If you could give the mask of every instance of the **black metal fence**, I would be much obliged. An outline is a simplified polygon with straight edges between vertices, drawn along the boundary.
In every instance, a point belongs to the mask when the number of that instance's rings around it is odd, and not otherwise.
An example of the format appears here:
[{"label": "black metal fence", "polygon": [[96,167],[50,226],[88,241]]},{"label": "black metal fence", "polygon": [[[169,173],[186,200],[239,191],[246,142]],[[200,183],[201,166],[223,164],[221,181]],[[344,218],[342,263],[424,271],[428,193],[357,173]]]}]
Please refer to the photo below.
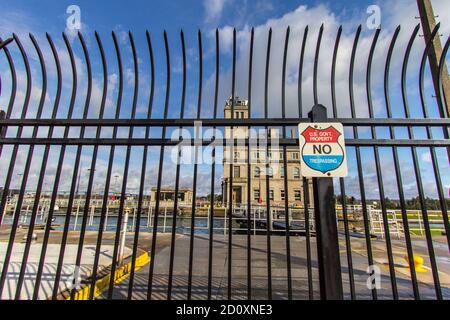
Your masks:
[{"label": "black metal fence", "polygon": [[[298,138],[287,135],[287,128],[311,121],[302,102],[306,90],[302,83],[308,27],[304,31],[298,66],[298,117],[286,117],[286,64],[291,30],[286,29],[282,72],[281,117],[269,117],[269,101],[272,29],[268,33],[265,66],[254,65],[254,29],[250,35],[248,68],[248,118],[235,118],[237,37],[233,31],[231,70],[231,118],[219,117],[220,62],[219,31],[215,33],[215,69],[214,102],[212,106],[202,106],[203,70],[202,34],[198,32],[198,93],[196,118],[185,118],[186,80],[189,69],[184,35],[181,31],[182,76],[180,118],[168,118],[172,72],[168,34],[164,33],[166,68],[165,98],[162,107],[163,118],[154,118],[155,62],[150,33],[146,35],[150,69],[142,71],[133,36],[128,33],[132,62],[131,117],[121,118],[122,97],[127,91],[120,40],[113,32],[112,37],[118,68],[118,89],[114,117],[108,117],[105,109],[108,87],[108,63],[100,35],[94,33],[104,77],[100,105],[92,107],[93,74],[88,46],[81,33],[74,40],[81,44],[86,72],[86,95],[80,92],[76,58],[72,49],[72,40],[62,34],[70,61],[70,69],[62,67],[59,52],[49,34],[47,38],[54,61],[46,61],[37,40],[30,34],[40,68],[40,97],[35,117],[28,116],[32,86],[32,72],[26,50],[18,36],[14,34],[12,43],[2,42],[2,49],[9,66],[9,72],[2,72],[2,78],[11,78],[11,92],[8,105],[0,117],[0,155],[4,160],[0,210],[0,226],[2,265],[0,296],[4,299],[80,298],[177,299],[295,299],[327,297],[362,298],[449,298],[450,290],[448,197],[443,183],[448,180],[449,120],[442,90],[435,96],[440,118],[430,118],[425,93],[427,43],[418,65],[409,66],[410,53],[419,31],[419,25],[413,30],[404,53],[400,76],[402,105],[391,106],[390,81],[391,62],[400,28],[395,29],[385,60],[383,92],[386,117],[376,117],[372,97],[372,63],[380,32],[379,28],[374,33],[367,61],[362,64],[366,72],[365,87],[369,117],[357,117],[354,87],[355,58],[362,27],[357,28],[351,52],[348,86],[351,118],[340,118],[337,97],[335,76],[342,28],[338,28],[330,70],[331,105],[327,105],[330,122],[340,122],[346,127],[346,148],[354,152],[356,179],[360,198],[352,200],[346,196],[347,177],[335,180],[337,206],[337,242],[332,243],[328,234],[315,234],[314,218],[309,210],[321,206],[310,199],[308,179],[302,178],[302,204],[296,208],[303,213],[303,232],[292,233],[292,202],[287,191],[280,210],[284,212],[284,229],[277,233],[271,231],[273,203],[267,199],[259,206],[265,213],[265,231],[256,231],[251,179],[247,178],[247,202],[233,204],[233,197],[216,201],[218,167],[229,166],[229,173],[233,172],[233,162],[221,164],[216,161],[216,153],[224,153],[225,142],[214,143],[216,133],[224,128],[247,127],[279,128],[283,132],[279,142],[284,172],[283,189],[289,190],[287,150],[298,145]],[[212,145],[208,198],[199,206],[199,167],[195,161],[192,170],[192,199],[183,238],[177,238],[180,220],[176,218],[180,205],[177,195],[169,205],[172,215],[167,239],[162,237],[160,225],[164,208],[160,200],[168,149],[177,148],[173,193],[179,195],[182,165],[179,147],[180,139],[168,139],[168,130],[176,128],[194,129],[196,120],[216,132],[199,144],[193,139],[182,139],[193,147],[195,160],[202,148]],[[408,66],[419,70],[421,116],[411,117],[406,83]],[[255,68],[265,68],[264,91],[263,118],[252,117],[252,76]],[[427,198],[422,171],[418,148],[429,150],[437,199]],[[385,195],[386,181],[380,151],[391,153],[396,185],[390,186],[398,195],[394,209]],[[419,207],[415,216],[408,208],[404,187],[405,176],[414,177],[418,193]],[[321,102],[318,91],[322,26],[315,43],[313,78],[313,97],[315,106]],[[48,90],[47,68],[50,63],[56,74],[54,104],[50,117],[42,117]],[[24,63],[26,87],[18,118],[13,115],[19,78],[15,67],[20,60]],[[73,77],[67,115],[60,117],[58,111],[62,92],[67,88],[62,77],[66,72]],[[145,187],[150,156],[156,158],[155,195],[153,199]],[[371,150],[376,171],[376,185],[366,184],[364,165],[367,155],[366,150]],[[89,152],[87,184],[81,197],[78,189],[85,150]],[[136,118],[139,93],[149,97],[146,117]],[[440,234],[432,233],[434,222],[430,222],[430,202],[439,206],[435,215],[443,230]],[[122,157],[120,190],[113,191],[116,160]],[[150,73],[149,88],[139,91],[139,72]],[[94,176],[103,164],[105,173],[99,192],[95,191]],[[129,170],[138,146],[141,171],[136,175]],[[72,117],[80,95],[85,98],[82,118]],[[409,150],[412,161],[410,167],[404,168],[399,150]],[[37,166],[37,182],[32,191],[27,184],[33,166]],[[392,239],[393,218],[404,229],[399,239]],[[321,255],[324,249],[330,254],[337,268],[329,268]],[[112,229],[107,228],[111,200],[116,204]],[[137,179],[138,191],[131,197],[126,185],[132,179]],[[421,234],[414,233],[410,228],[412,218],[421,220]],[[197,223],[207,209],[206,226],[200,234]],[[379,233],[376,238],[373,213],[380,212]],[[381,271],[381,285],[376,287],[376,273],[369,266],[377,266]],[[74,155],[67,177],[65,169],[69,149]],[[123,227],[129,220],[131,201],[133,205],[133,228]],[[252,176],[250,162],[251,150],[247,147],[247,177]],[[450,43],[447,39],[440,65],[442,71]],[[202,108],[212,108],[213,117],[201,118]],[[407,138],[396,138],[396,128],[407,129]],[[415,128],[426,129],[426,138],[415,138]],[[251,145],[248,138],[233,140],[233,145]],[[378,128],[388,128],[388,135],[382,139],[377,137]],[[372,199],[366,197],[367,189],[378,191],[379,197]],[[68,178],[70,187],[65,195],[59,186]],[[393,108],[402,108],[405,117],[393,117]],[[266,195],[270,193],[271,176],[265,175]],[[244,208],[245,213],[237,223],[235,208]],[[73,269],[67,269],[69,251],[73,251]],[[91,220],[95,218],[95,201],[98,205],[98,223],[92,227]],[[229,174],[228,193],[233,194],[233,174]],[[75,209],[81,223],[72,230]],[[98,118],[89,117],[90,108],[98,108]],[[435,150],[444,151],[446,160],[440,162]],[[369,137],[360,138],[362,128],[370,130]],[[162,129],[158,136],[151,134],[152,127]],[[53,178],[46,192],[44,185],[49,176]],[[127,129],[128,135],[119,138],[119,130]],[[16,164],[22,156],[25,164],[18,169]],[[136,137],[136,128],[145,130],[141,137]],[[112,133],[107,138],[101,133],[112,128]],[[56,164],[56,171],[48,172],[51,163]],[[38,148],[43,154],[35,160]],[[433,32],[433,38],[438,32],[439,25]],[[323,295],[330,289],[332,296]],[[356,226],[359,216],[361,229]]]}]

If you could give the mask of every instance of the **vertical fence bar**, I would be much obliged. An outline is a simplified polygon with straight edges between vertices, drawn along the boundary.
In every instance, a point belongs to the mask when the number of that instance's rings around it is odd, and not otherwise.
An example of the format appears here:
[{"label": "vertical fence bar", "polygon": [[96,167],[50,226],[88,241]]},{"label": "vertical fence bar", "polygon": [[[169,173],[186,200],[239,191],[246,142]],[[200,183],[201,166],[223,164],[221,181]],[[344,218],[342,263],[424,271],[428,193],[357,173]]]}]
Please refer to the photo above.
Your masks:
[{"label": "vertical fence bar", "polygon": [[[191,211],[191,227],[190,234],[189,257],[188,286],[187,300],[190,300],[192,295],[193,259],[194,244],[195,222],[196,206],[197,184],[198,162],[198,156],[199,148],[201,148],[201,142],[202,138],[200,135],[199,128],[194,127],[194,161],[193,184],[193,197]],[[197,118],[199,121],[201,114],[202,92],[203,68],[202,40],[201,31],[198,31],[199,66],[198,102],[197,107]],[[200,141],[200,145],[196,145],[199,143],[196,141]]]},{"label": "vertical fence bar", "polygon": [[[182,151],[178,145],[177,148],[177,161],[176,165],[175,188],[175,194],[173,210],[172,217],[172,226],[170,258],[169,265],[168,288],[168,292],[167,296],[168,300],[171,300],[172,293],[173,273],[174,263],[175,245],[176,227],[177,223],[178,201],[179,184],[180,176],[180,166]],[[180,30],[180,36],[182,49],[183,71],[182,89],[181,102],[180,119],[184,118],[185,103],[186,85],[186,52],[184,34],[183,30]],[[181,131],[180,133],[179,139],[182,140]]]},{"label": "vertical fence bar", "polygon": [[[227,284],[228,282],[227,294],[228,300],[231,300],[232,294],[232,231],[233,209],[233,194],[234,156],[234,143],[233,126],[231,126],[230,131],[230,145],[228,158],[229,164],[229,192],[228,196],[229,200],[228,213],[228,269],[227,276],[228,274]],[[231,100],[231,119],[234,119],[235,88],[236,68],[236,31],[237,30],[233,29],[233,46],[232,69],[232,84],[231,92],[232,90]],[[225,233],[226,228],[224,228]]]},{"label": "vertical fence bar", "polygon": [[[251,166],[251,151],[252,143],[249,143],[247,150],[247,299],[251,301],[252,293],[252,268],[251,259],[252,255],[251,238],[251,180],[252,175]],[[252,86],[252,78],[253,58],[254,36],[254,28],[252,28],[251,33],[250,44],[249,59],[248,82],[248,118],[251,118],[251,108]],[[251,126],[247,126],[247,134],[249,141],[251,141],[250,132]],[[253,223],[253,228],[256,229],[256,225],[257,224]]]},{"label": "vertical fence bar", "polygon": [[[341,195],[342,215],[343,213],[345,239],[346,247],[347,258],[348,268],[348,272],[350,287],[350,291],[351,299],[355,299],[355,289],[353,267],[351,244],[349,230],[348,216],[347,207],[344,178],[340,177],[339,180]],[[333,117],[337,119],[337,105],[336,100],[335,79],[335,75],[336,63],[338,51],[342,30],[342,26],[340,26],[337,33],[333,54],[332,66],[331,75],[331,88]]]},{"label": "vertical fence bar", "polygon": [[[128,143],[126,153],[124,170],[122,182],[122,186],[116,230],[114,245],[113,257],[110,280],[108,291],[108,298],[111,299],[113,294],[116,268],[121,264],[123,264],[123,256],[118,253],[123,252],[126,241],[126,228],[128,221],[128,214],[125,214],[125,220],[124,229],[122,233],[121,232],[123,218],[128,177],[131,152],[131,145]],[[131,119],[135,119],[136,115],[139,83],[138,60],[136,50],[132,33],[129,30],[128,35],[133,57],[134,75],[133,96],[131,112]],[[134,127],[130,125],[128,138],[130,141],[133,137]],[[122,236],[122,239],[119,238]]]},{"label": "vertical fence bar", "polygon": [[[434,249],[427,208],[426,201],[423,188],[423,184],[421,176],[421,171],[419,166],[416,147],[412,145],[411,150],[412,154],[414,171],[419,195],[419,200],[425,228],[425,233],[432,272],[433,280],[437,299],[442,300],[443,299],[439,276],[437,263]],[[402,101],[406,118],[410,118],[410,112],[408,99],[406,89],[406,77],[409,58],[412,46],[418,32],[420,26],[418,23],[412,33],[405,51],[402,67],[401,82]],[[408,126],[408,135],[409,139],[413,139],[414,137],[413,131],[411,126]]]},{"label": "vertical fence bar", "polygon": [[[314,297],[312,275],[311,252],[311,241],[309,211],[309,206],[310,202],[308,188],[309,190],[309,185],[307,179],[303,176],[302,180],[304,196],[303,199],[304,214],[305,220],[305,234],[306,238],[305,245],[306,249],[307,271],[308,293],[309,298],[311,301]],[[303,118],[302,89],[303,65],[305,53],[305,50],[308,32],[308,26],[306,26],[304,31],[299,62],[298,81],[298,114],[300,119]]]},{"label": "vertical fence bar", "polygon": [[[54,182],[52,196],[50,202],[50,206],[45,229],[38,268],[35,284],[34,286],[33,299],[37,299],[38,298],[42,274],[43,272],[47,248],[51,229],[51,225],[60,181],[66,149],[66,145],[62,144]],[[76,185],[77,175],[81,153],[81,146],[77,146],[77,160],[75,161],[72,181],[71,192],[69,196],[68,205],[64,226],[63,236],[62,238],[59,257],[55,277],[55,281],[52,295],[52,299],[55,299],[58,292],[58,288],[62,265],[63,261],[63,257],[68,231],[70,224],[71,213]],[[88,92],[86,98],[85,110],[90,97],[92,82],[92,77],[89,56],[81,33],[77,33],[83,47],[86,63],[88,78]],[[64,138],[67,138],[69,134],[69,126],[65,126]],[[73,108],[69,108],[68,119],[72,119]],[[55,51],[54,53],[57,66],[59,69],[59,61],[57,58],[57,52]],[[80,137],[83,137],[84,133],[84,127],[81,128]],[[48,35],[48,40],[51,46],[54,47],[50,37]],[[72,91],[76,90],[73,86]]]},{"label": "vertical fence bar", "polygon": [[[3,264],[2,272],[0,278],[0,298],[2,295],[10,264],[10,260],[18,225],[20,216],[21,209],[25,192],[32,159],[34,150],[34,145],[30,145],[26,159],[25,165],[20,185],[20,189],[14,211],[14,215],[6,251]],[[18,46],[24,61],[27,77],[27,88],[22,114],[22,118],[25,119],[30,100],[32,80],[29,62],[27,55],[18,37],[14,33],[14,38]],[[10,171],[14,166],[15,160],[18,149],[16,144],[13,152],[15,155],[11,158],[14,158],[14,163],[10,167]],[[33,130],[32,137],[36,138],[38,129],[37,125]],[[16,136],[18,137],[22,136],[22,126],[20,126]],[[2,198],[7,194],[8,187],[4,186]],[[3,212],[3,202],[0,211]],[[41,111],[43,106],[41,104]]]},{"label": "vertical fence bar", "polygon": [[[317,251],[321,298],[324,300],[343,300],[343,293],[339,252],[339,242],[337,228],[335,206],[333,182],[333,178],[313,178],[314,198],[314,206],[316,227],[317,243]],[[327,118],[326,108],[321,105],[315,105],[309,115],[312,122],[326,122]]]},{"label": "vertical fence bar", "polygon": [[[267,271],[268,299],[271,300],[272,298],[272,269],[271,246],[271,241],[272,221],[270,205],[270,174],[271,172],[273,177],[273,170],[270,163],[269,152],[270,141],[271,139],[270,130],[266,125],[265,129],[266,139],[265,165],[266,199],[266,238],[267,248],[266,246],[267,254]],[[269,78],[269,74],[270,56],[272,36],[272,29],[270,28],[269,30],[267,46],[266,62],[265,71],[265,81],[264,104],[264,116],[267,120],[268,116],[268,110]]]},{"label": "vertical fence bar", "polygon": [[[97,236],[96,249],[91,280],[91,286],[89,292],[89,298],[90,300],[94,298],[94,289],[97,278],[97,271],[99,262],[101,246],[103,237],[103,233],[107,226],[107,220],[109,205],[108,207],[109,197],[110,181],[112,173],[112,170],[115,153],[115,145],[111,145],[109,152],[109,157],[104,191],[99,226],[99,232]],[[119,80],[119,87],[115,113],[115,119],[119,119],[121,107],[123,88],[123,80],[122,61],[118,44],[117,39],[113,32],[112,36],[118,64]],[[105,66],[106,60],[102,46],[100,46],[100,50],[102,62]],[[113,127],[113,131],[112,135],[113,139],[117,137],[117,127]]]},{"label": "vertical fence bar", "polygon": [[[42,190],[42,186],[45,174],[50,147],[51,146],[47,145],[45,147],[36,190],[30,222],[28,229],[28,232],[18,280],[16,287],[15,299],[20,299],[20,296],[25,274],[29,252],[31,247],[32,237],[36,220],[37,217]],[[42,115],[43,107],[47,90],[47,77],[45,63],[40,49],[33,35],[30,34],[30,38],[37,53],[41,67],[42,79],[41,95],[37,114],[35,118],[40,119]],[[54,105],[52,115],[52,119],[55,119],[60,101],[56,101],[59,103]],[[53,127],[50,127],[47,136],[52,137]],[[69,45],[68,47],[69,51],[69,55],[73,58],[73,56]],[[74,90],[72,92],[71,102],[73,105]],[[66,43],[67,38],[63,35]],[[36,132],[39,127],[35,127]],[[41,221],[42,219],[42,210],[41,212]],[[72,60],[72,62],[72,68],[74,65]]]},{"label": "vertical fence bar", "polygon": [[[164,156],[165,147],[163,144],[160,149],[159,165],[157,179],[157,187],[155,195],[156,197],[155,209],[152,236],[151,255],[149,267],[149,272],[147,294],[147,299],[150,300],[152,299],[153,282],[155,259],[156,240],[157,235],[158,221],[160,206],[160,197],[161,192],[162,176]],[[167,33],[168,32],[164,31],[164,39],[166,58],[166,87],[164,109],[164,119],[167,119],[168,113],[170,93],[170,82],[171,78],[170,59],[170,52]],[[164,138],[166,133],[166,128],[164,125],[162,132],[162,138]]]},{"label": "vertical fence bar", "polygon": [[[50,200],[49,211],[47,217],[43,239],[39,263],[38,265],[35,282],[33,296],[33,300],[38,298],[40,283],[44,265],[45,255],[47,247],[49,236],[50,231],[57,197],[58,189],[59,182],[61,174],[65,151],[65,145],[62,145],[60,151],[60,155],[55,175],[54,186],[52,191],[52,195]],[[72,91],[71,101],[69,107],[68,114],[68,118],[72,117],[76,92],[76,81],[74,75],[76,72],[76,67],[74,63],[73,57],[73,53],[69,49],[69,57],[71,58],[72,74],[73,78]],[[68,137],[69,127],[65,127],[64,136],[66,138]],[[56,110],[51,117],[56,118]],[[62,75],[59,72],[59,81]],[[71,46],[67,46],[68,50]],[[57,63],[57,69],[59,66]],[[51,136],[49,133],[49,137]]]},{"label": "vertical fence bar", "polygon": [[[83,211],[82,222],[80,229],[79,239],[76,258],[75,267],[81,270],[81,263],[84,246],[86,230],[86,226],[90,207],[91,203],[91,199],[96,168],[98,152],[98,145],[94,145],[89,172],[88,184],[86,194]],[[99,119],[103,119],[105,109],[108,83],[107,73],[108,73],[106,64],[105,59],[102,59],[103,73],[103,88],[101,101],[100,106],[99,115]],[[96,139],[99,139],[101,135],[101,127],[96,127]],[[76,292],[75,287],[71,289],[70,295],[71,299],[74,299]],[[88,111],[89,105],[86,105],[87,109],[84,111]]]},{"label": "vertical fence bar", "polygon": [[[396,301],[398,298],[398,293],[396,277],[395,269],[394,265],[395,263],[392,250],[392,246],[389,227],[389,219],[387,214],[386,197],[385,199],[384,186],[381,165],[379,154],[378,146],[373,146],[374,150],[376,170],[377,179],[378,187],[380,198],[381,209],[383,224],[383,228],[385,236],[387,253],[388,257],[389,269],[393,297]],[[373,126],[372,125],[371,129],[372,136],[375,140],[376,136],[376,132]],[[353,96],[352,99],[353,102]]]},{"label": "vertical fence bar", "polygon": [[310,201],[309,184],[307,178],[303,176],[303,200],[305,225],[306,247],[307,278],[308,286],[308,294],[309,300],[313,300],[314,296],[312,276],[311,250],[311,239],[310,224],[309,209]]},{"label": "vertical fence bar", "polygon": [[[209,218],[209,231],[208,270],[208,286],[207,299],[210,300],[212,293],[212,276],[213,250],[214,222],[214,200],[215,196],[214,192],[215,178],[215,160],[216,152],[215,145],[213,145],[212,155],[211,178],[211,185],[210,189],[211,197],[210,202],[211,210]],[[220,74],[220,64],[219,31],[217,28],[216,30],[215,38],[216,42],[216,59],[215,82],[214,105],[214,112],[213,116],[215,120],[217,117],[218,93]],[[214,127],[214,137],[216,133],[216,127]]]},{"label": "vertical fence bar", "polygon": [[[413,252],[409,230],[409,225],[406,208],[406,204],[404,199],[403,184],[399,164],[397,148],[392,147],[395,168],[397,185],[402,213],[402,221],[405,232],[405,239],[408,256],[408,262],[410,270],[413,290],[415,299],[420,299],[419,291],[417,281],[413,258]],[[370,119],[375,117],[373,109],[372,95],[371,90],[371,74],[373,57],[376,45],[381,29],[377,29],[373,39],[369,55],[366,77],[366,85],[367,99]],[[391,45],[392,48],[388,52],[387,66],[389,66],[390,58],[395,42],[396,36]],[[376,138],[376,130],[372,125],[371,130],[373,138]],[[393,132],[391,127],[390,130],[391,138],[393,138]],[[386,100],[390,103],[389,96]],[[388,73],[386,73],[386,77],[388,77]],[[390,114],[390,106],[388,112]]]},{"label": "vertical fence bar", "polygon": [[[287,159],[287,155],[286,146],[283,146],[282,150],[283,154],[284,188],[284,197],[285,229],[286,251],[287,284],[288,290],[288,300],[292,300],[292,283],[291,260],[290,235],[289,206],[288,190],[288,180]],[[282,74],[282,118],[286,118],[286,92],[285,87],[286,73],[287,55],[289,42],[290,28],[289,26],[286,31],[285,46],[284,48]],[[286,132],[286,126],[283,126],[283,132],[282,137],[287,139]]]}]

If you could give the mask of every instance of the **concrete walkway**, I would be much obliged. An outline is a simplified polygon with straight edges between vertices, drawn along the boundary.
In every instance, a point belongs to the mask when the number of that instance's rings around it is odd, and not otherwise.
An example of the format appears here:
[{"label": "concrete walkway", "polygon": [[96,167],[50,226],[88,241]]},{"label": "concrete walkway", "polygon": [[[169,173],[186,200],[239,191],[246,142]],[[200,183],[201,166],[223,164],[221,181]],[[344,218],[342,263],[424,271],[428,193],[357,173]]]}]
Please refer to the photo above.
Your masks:
[{"label": "concrete walkway", "polygon": [[[252,299],[268,299],[267,257],[266,244],[267,239],[265,235],[252,236],[251,265]],[[306,241],[305,237],[291,237],[291,263],[293,299],[308,299],[309,295],[307,270]],[[214,235],[213,258],[212,299],[227,299],[228,285],[228,236]],[[209,240],[207,235],[196,235],[194,242],[192,289],[192,299],[206,299],[208,287],[208,257]],[[233,235],[232,260],[232,299],[247,299],[247,235]],[[272,291],[272,299],[287,299],[286,237],[282,236],[271,236],[272,253],[271,257]],[[189,250],[190,237],[179,235],[176,241],[172,299],[186,299],[188,290]],[[355,284],[355,294],[357,299],[372,299],[371,291],[366,284],[368,276],[366,269],[368,264],[364,238],[351,238],[352,250],[353,276]],[[170,243],[164,240],[165,244],[160,247],[155,259],[152,299],[167,299],[168,277],[170,250]],[[410,278],[410,272],[403,257],[406,253],[403,240],[393,239],[393,247],[397,285],[400,299],[414,299]],[[375,264],[381,268],[381,288],[377,290],[378,299],[392,299],[392,292],[384,240],[372,240],[373,253]],[[415,239],[415,254],[423,256],[428,273],[418,273],[420,295],[424,299],[435,299],[435,294],[429,260],[426,256],[426,247],[423,246],[423,239]],[[435,243],[436,256],[439,262],[439,274],[444,297],[450,300],[450,265],[445,245],[441,242]],[[133,288],[133,299],[147,299],[149,267],[147,266],[137,272]],[[344,293],[346,299],[350,299],[350,286],[347,263],[347,255],[344,238],[340,238],[340,247]],[[311,262],[313,289],[312,294],[315,300],[319,298],[319,289],[315,238],[311,238],[312,258]],[[128,279],[115,286],[113,299],[126,299],[129,283]]]},{"label": "concrete walkway", "polygon": [[[39,293],[39,299],[46,299],[51,297],[54,285],[60,246],[56,244],[49,244],[48,246]],[[1,299],[14,299],[18,280],[22,263],[22,259],[25,246],[25,243],[18,243],[14,245],[13,254],[9,266],[5,286],[2,294]],[[24,282],[21,290],[20,299],[31,299],[33,295],[36,276],[42,245],[39,243],[32,244],[25,272]],[[78,246],[73,244],[68,244],[66,247],[58,292],[71,288],[74,275],[76,257]],[[95,245],[85,245],[83,251],[80,269],[80,278],[84,279],[91,275],[95,254]],[[110,245],[102,245],[100,250],[99,261],[99,270],[111,264],[114,246]],[[0,245],[0,256],[3,260],[6,250],[6,243],[2,242]],[[131,255],[131,249],[125,248],[125,255]],[[3,271],[3,261],[0,266]]]}]

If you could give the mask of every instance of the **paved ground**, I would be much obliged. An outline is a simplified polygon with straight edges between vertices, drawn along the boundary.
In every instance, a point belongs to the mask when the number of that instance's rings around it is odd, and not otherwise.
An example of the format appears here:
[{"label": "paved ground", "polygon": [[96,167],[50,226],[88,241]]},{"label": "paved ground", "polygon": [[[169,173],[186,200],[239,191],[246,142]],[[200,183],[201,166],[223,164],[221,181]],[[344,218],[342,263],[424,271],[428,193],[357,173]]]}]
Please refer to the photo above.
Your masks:
[{"label": "paved ground", "polygon": [[[252,299],[267,299],[268,295],[266,240],[266,236],[252,236]],[[214,235],[213,264],[212,299],[227,299],[228,279],[227,271],[228,261],[228,238],[221,235]],[[247,236],[233,235],[232,274],[232,291],[233,299],[247,299]],[[294,299],[308,299],[309,295],[307,275],[305,241],[305,237],[291,237],[292,286]],[[192,299],[206,299],[208,286],[208,255],[209,241],[207,236],[195,236],[194,246]],[[282,236],[271,236],[272,254],[271,264],[272,272],[272,299],[287,299],[286,239]],[[186,299],[188,284],[189,236],[179,236],[176,241],[175,254],[174,281],[172,295],[172,299]],[[371,291],[366,286],[367,276],[366,269],[368,265],[364,239],[352,238],[352,257],[356,299],[372,299]],[[406,251],[402,240],[393,240],[396,280],[400,298],[405,299],[413,299],[413,294],[410,278],[410,272],[404,259]],[[152,299],[166,299],[168,278],[170,244],[161,249],[156,255]],[[373,240],[374,261],[381,268],[381,287],[377,292],[379,299],[392,299],[392,292],[386,255],[386,249],[384,240]],[[450,264],[448,250],[445,244],[439,241],[435,243],[436,256],[439,262],[439,275],[444,296],[450,300]],[[421,298],[428,299],[435,299],[432,274],[429,268],[429,260],[425,258],[425,266],[429,271],[418,275]],[[133,299],[146,299],[148,286],[149,268],[145,267],[137,272],[133,290]],[[345,298],[350,299],[350,291],[345,242],[341,238],[341,259]],[[319,298],[318,285],[317,260],[315,253],[315,239],[312,238],[312,258],[313,298]],[[125,299],[129,284],[128,279],[115,286],[113,299]],[[426,248],[422,239],[414,241],[415,253],[425,257]]]},{"label": "paved ground", "polygon": [[[268,291],[266,235],[251,235],[251,278],[253,299],[267,299]],[[294,299],[309,299],[309,294],[305,237],[295,236],[290,238],[291,250],[292,290]],[[212,299],[226,299],[228,288],[228,236],[214,234],[212,294]],[[196,235],[194,241],[192,299],[206,299],[208,287],[208,259],[209,239],[207,235]],[[274,235],[271,237],[272,299],[287,299],[286,237]],[[247,235],[233,235],[232,260],[232,291],[233,299],[247,299]],[[167,289],[170,247],[170,233],[158,234],[157,239],[152,299],[167,299]],[[176,240],[172,299],[186,299],[188,286],[188,270],[190,237],[185,235],[177,235]],[[371,299],[371,292],[366,285],[368,275],[366,269],[368,265],[365,239],[352,237],[351,242],[356,299]],[[409,270],[404,259],[406,252],[404,240],[392,239],[397,284],[400,298],[410,300],[413,296]],[[54,284],[54,277],[61,239],[61,232],[52,230],[49,244],[42,283],[38,297],[44,299],[48,297]],[[379,299],[393,299],[385,243],[384,239],[372,239],[372,245],[375,264],[381,269],[381,288],[377,291]],[[439,278],[444,297],[450,300],[450,254],[444,237],[434,237],[434,248],[439,270]],[[424,299],[435,299],[435,294],[425,238],[413,238],[414,254],[424,257],[426,273],[418,273],[420,296]],[[16,284],[24,247],[22,239],[26,230],[18,230],[6,284],[2,299],[7,299],[14,296]],[[38,231],[38,241],[32,245],[27,267],[24,286],[21,292],[21,299],[28,299],[33,293],[36,271],[42,240],[42,231]],[[80,233],[71,231],[68,240],[60,289],[66,288],[71,277]],[[84,278],[91,274],[97,236],[97,232],[86,232],[81,268]],[[137,272],[133,289],[133,299],[146,299],[149,273],[149,264]],[[105,232],[103,239],[100,258],[101,268],[110,265],[115,233]],[[345,298],[350,298],[349,272],[344,237],[340,236],[340,247],[342,270]],[[313,289],[311,293],[314,299],[319,299],[316,248],[315,238],[311,238],[312,259],[311,260]],[[129,278],[115,285],[113,298],[118,299],[125,299],[128,291]],[[152,233],[141,233],[139,240],[139,253],[150,252]],[[0,228],[0,266],[1,270],[9,232]],[[130,254],[134,233],[129,233],[127,237],[127,246],[126,255]]]}]

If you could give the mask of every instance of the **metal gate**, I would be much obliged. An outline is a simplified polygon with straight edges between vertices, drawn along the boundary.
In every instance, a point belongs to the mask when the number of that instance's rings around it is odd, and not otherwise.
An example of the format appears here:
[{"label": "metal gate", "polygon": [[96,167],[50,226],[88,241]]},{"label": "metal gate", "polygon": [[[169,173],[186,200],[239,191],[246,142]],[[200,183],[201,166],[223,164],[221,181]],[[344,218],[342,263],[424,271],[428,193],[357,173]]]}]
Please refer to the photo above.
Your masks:
[{"label": "metal gate", "polygon": [[[320,26],[314,39],[308,30],[285,30],[281,74],[281,105],[270,104],[271,78],[272,31],[251,30],[245,37],[249,54],[245,72],[237,62],[237,41],[243,32],[233,31],[230,61],[221,61],[219,32],[209,36],[214,48],[204,53],[201,31],[196,42],[198,79],[196,99],[188,95],[191,46],[187,48],[184,35],[181,31],[179,61],[171,57],[168,34],[164,31],[165,85],[157,87],[156,57],[149,31],[145,35],[147,50],[139,54],[132,33],[119,37],[112,32],[112,50],[106,50],[98,33],[87,42],[80,33],[73,39],[63,34],[64,45],[58,46],[47,33],[45,48],[30,34],[31,45],[16,36],[0,44],[9,69],[1,74],[4,86],[9,82],[8,103],[0,115],[0,156],[1,166],[0,241],[1,259],[0,296],[4,299],[303,299],[334,298],[357,299],[448,299],[450,294],[448,195],[449,169],[448,106],[441,89],[435,97],[435,110],[430,113],[425,83],[428,44],[423,48],[418,64],[410,65],[410,54],[420,26],[416,26],[401,53],[401,74],[390,74],[400,27],[390,37],[387,53],[375,53],[381,30],[375,30],[366,60],[355,63],[362,27],[355,32],[349,63],[346,93],[335,87],[342,28],[338,28],[331,58],[319,59],[324,27]],[[302,79],[312,79],[313,105],[325,104],[329,122],[341,122],[346,129],[346,143],[351,176],[334,180],[334,196],[326,199],[298,172],[297,135],[288,131],[300,123],[316,121],[303,101],[308,91]],[[213,56],[213,104],[204,105],[204,55]],[[411,112],[407,83],[408,68],[418,71],[419,111]],[[294,83],[286,69],[289,53],[297,59],[296,101],[286,101],[286,87]],[[219,73],[229,63],[231,96],[223,109],[218,96],[225,83]],[[247,100],[236,97],[237,73],[247,73]],[[354,71],[365,71],[365,79],[358,79],[366,98],[364,107],[355,96]],[[265,63],[256,65],[255,34],[265,38]],[[111,56],[117,75],[112,108],[108,108]],[[179,96],[179,116],[169,118],[171,87]],[[252,86],[255,69],[264,70],[264,89],[255,91]],[[288,51],[293,31],[304,35],[298,52]],[[350,117],[343,117],[338,97],[348,94]],[[395,76],[402,90],[392,104],[390,78]],[[447,38],[440,64],[439,88],[450,42]],[[329,81],[330,104],[319,92],[324,81]],[[383,57],[385,70],[372,70],[374,57]],[[257,96],[262,98],[260,117],[251,112]],[[308,44],[313,47],[311,72],[306,66]],[[373,88],[371,83],[375,74],[383,76],[382,87]],[[287,104],[297,103],[297,115],[288,117]],[[211,161],[207,165],[198,163],[206,149]],[[158,89],[165,93],[161,103],[153,103]],[[382,102],[372,100],[372,91],[382,92]],[[187,117],[186,101],[196,111],[194,116]],[[88,44],[95,48],[98,59],[92,61]],[[144,110],[139,111],[139,98],[148,99]],[[192,163],[185,164],[183,152],[191,153]],[[140,83],[140,74],[148,74],[150,82]],[[357,116],[357,111],[367,107],[368,116]],[[436,191],[436,197],[427,196],[430,184]],[[282,111],[279,117],[269,116],[275,108]],[[410,197],[411,184],[416,188],[417,197]],[[23,103],[18,88],[24,81]],[[202,127],[211,130],[207,137],[201,135]],[[259,130],[256,139],[249,132],[254,128]],[[374,164],[371,174],[365,165],[369,162]],[[357,185],[347,197],[349,184]],[[329,66],[327,80],[320,77]],[[319,231],[326,224],[331,233]],[[79,46],[80,56],[74,52],[73,45]],[[98,80],[94,68],[102,70]],[[281,167],[274,174],[273,163]],[[65,94],[69,103],[61,105]],[[439,26],[433,30],[432,39],[438,32]],[[22,63],[24,72],[15,70]],[[212,116],[201,116],[206,109]],[[424,175],[424,164],[431,168]],[[39,99],[31,98],[37,90]],[[83,110],[78,118],[75,109]],[[169,185],[164,176],[172,177]]]}]

